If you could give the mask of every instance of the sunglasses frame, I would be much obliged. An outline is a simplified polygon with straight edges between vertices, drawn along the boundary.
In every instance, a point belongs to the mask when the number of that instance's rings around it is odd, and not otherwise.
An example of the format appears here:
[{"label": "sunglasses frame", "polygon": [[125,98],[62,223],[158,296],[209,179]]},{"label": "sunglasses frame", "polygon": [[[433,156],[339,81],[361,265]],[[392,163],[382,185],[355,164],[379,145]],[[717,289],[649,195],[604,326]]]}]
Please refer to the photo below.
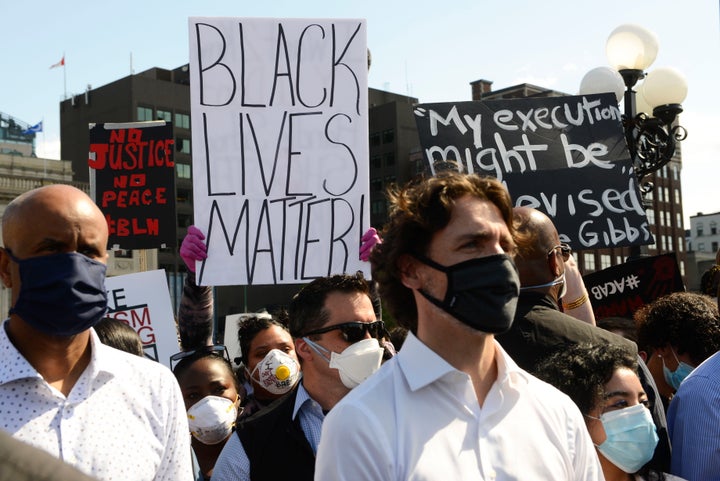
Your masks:
[{"label": "sunglasses frame", "polygon": [[229,353],[226,346],[222,344],[216,344],[209,346],[204,346],[186,351],[181,351],[172,355],[170,359],[171,370],[183,359],[193,356],[199,353],[215,354],[220,355],[226,360],[230,361]]},{"label": "sunglasses frame", "polygon": [[553,247],[548,251],[547,256],[549,257],[554,254],[555,250],[561,249],[561,253],[564,261],[568,261],[572,253],[572,248],[566,243],[562,243]]},{"label": "sunglasses frame", "polygon": [[[347,342],[354,343],[363,339],[366,333],[371,335],[371,337],[378,339],[386,335],[386,333],[384,321],[378,320],[369,323],[361,322],[347,322],[321,328],[305,333],[303,337],[326,333],[335,330],[341,330],[343,337]],[[362,335],[353,341],[345,330],[345,329],[349,327],[362,327]],[[371,329],[376,331],[376,335],[372,334]]]}]

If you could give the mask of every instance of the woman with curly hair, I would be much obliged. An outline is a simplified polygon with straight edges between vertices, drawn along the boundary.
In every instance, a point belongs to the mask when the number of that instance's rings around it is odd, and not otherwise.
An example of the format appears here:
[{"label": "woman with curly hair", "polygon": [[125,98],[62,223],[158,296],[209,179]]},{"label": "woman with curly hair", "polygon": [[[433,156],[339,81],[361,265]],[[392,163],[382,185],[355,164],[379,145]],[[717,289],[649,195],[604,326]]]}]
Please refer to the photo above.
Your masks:
[{"label": "woman with curly hair", "polygon": [[619,346],[607,344],[592,344],[582,343],[555,354],[539,365],[537,375],[567,394],[576,404],[584,416],[589,433],[598,453],[604,476],[607,481],[679,481],[677,477],[650,469],[646,465],[652,458],[658,439],[648,405],[648,400],[637,373],[637,363],[633,355]]}]

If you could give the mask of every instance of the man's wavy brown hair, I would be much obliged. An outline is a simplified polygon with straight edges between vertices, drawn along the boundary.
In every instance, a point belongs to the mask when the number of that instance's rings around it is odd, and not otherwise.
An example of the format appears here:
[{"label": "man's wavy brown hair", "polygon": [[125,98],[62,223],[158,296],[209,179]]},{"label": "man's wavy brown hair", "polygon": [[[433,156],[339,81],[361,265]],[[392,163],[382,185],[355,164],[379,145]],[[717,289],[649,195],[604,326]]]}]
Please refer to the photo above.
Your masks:
[{"label": "man's wavy brown hair", "polygon": [[378,282],[380,295],[383,303],[401,326],[415,332],[417,327],[417,310],[412,290],[404,286],[402,282],[398,262],[402,255],[415,253],[425,255],[434,233],[446,227],[450,220],[456,200],[467,195],[488,201],[497,206],[511,234],[513,233],[513,215],[511,199],[504,185],[494,178],[471,174],[463,174],[451,171],[445,171],[433,177],[410,183],[401,188],[391,187],[387,193],[390,204],[389,219],[382,232],[383,242],[374,248],[371,257],[374,279]]}]

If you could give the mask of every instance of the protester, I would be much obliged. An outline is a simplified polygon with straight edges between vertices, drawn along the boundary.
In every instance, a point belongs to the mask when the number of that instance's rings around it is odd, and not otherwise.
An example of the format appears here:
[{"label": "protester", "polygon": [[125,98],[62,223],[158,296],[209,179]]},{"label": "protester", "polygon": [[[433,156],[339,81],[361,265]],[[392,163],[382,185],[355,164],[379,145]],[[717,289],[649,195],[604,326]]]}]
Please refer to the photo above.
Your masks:
[{"label": "protester", "polygon": [[238,331],[241,353],[241,364],[246,378],[252,387],[252,392],[243,403],[244,410],[241,417],[247,417],[264,408],[293,389],[299,380],[301,370],[295,351],[294,342],[287,326],[276,317],[266,313],[260,313],[246,316],[240,321]]},{"label": "protester", "polygon": [[376,321],[367,283],[360,273],[354,275],[337,275],[316,279],[301,289],[292,299],[289,310],[291,333],[295,339],[295,351],[301,363],[303,376],[291,392],[260,412],[242,421],[235,435],[228,441],[215,467],[213,481],[250,480],[254,481],[288,479],[303,481],[313,479],[315,468],[315,455],[325,414],[355,386],[379,368],[383,351],[377,339],[384,335],[383,321]]},{"label": "protester", "polygon": [[[521,288],[513,324],[507,332],[497,336],[497,340],[519,366],[532,373],[543,359],[578,342],[603,342],[621,345],[632,351],[637,352],[634,344],[621,337],[570,316],[560,311],[561,299],[568,297],[563,293],[568,289],[567,266],[572,256],[570,247],[560,242],[559,235],[551,220],[540,211],[527,207],[516,207],[513,211],[517,254],[514,260],[518,269]],[[581,286],[572,285],[574,293],[581,292],[580,297],[583,305],[590,306],[584,284],[573,277]],[[579,303],[574,299],[573,304]]]},{"label": "protester", "polygon": [[141,339],[135,330],[126,323],[114,318],[104,318],[95,325],[94,329],[99,339],[102,343],[111,347],[143,357],[144,353],[143,347]]},{"label": "protester", "polygon": [[444,172],[438,176],[390,193],[390,219],[383,232],[383,243],[374,249],[370,258],[384,304],[400,325],[410,330],[400,352],[375,374],[340,401],[330,412],[323,427],[316,468],[317,480],[470,479],[566,479],[587,480],[602,479],[599,464],[579,411],[567,397],[518,368],[494,340],[494,334],[507,330],[512,322],[520,283],[513,263],[512,212],[509,194],[498,180],[472,175]]},{"label": "protester", "polygon": [[[597,326],[601,328],[625,338],[636,343],[638,342],[636,325],[633,319],[627,317],[613,316],[605,317],[597,320]],[[645,353],[639,351],[639,355],[645,360],[647,360]],[[640,346],[637,347],[640,351]]]},{"label": "protester", "polygon": [[227,356],[227,352],[224,346],[210,346],[191,351],[184,351],[172,356],[171,362],[178,361],[173,370],[181,390],[188,416],[195,467],[193,471],[200,474],[195,478],[199,481],[209,480],[218,457],[227,439],[231,436],[239,416],[243,390],[240,385]]},{"label": "protester", "polygon": [[4,248],[0,250],[0,275],[5,286],[11,290],[12,308],[0,331],[0,428],[18,439],[43,449],[100,480],[129,480],[138,481],[168,479],[191,480],[190,446],[187,420],[179,388],[171,372],[160,364],[103,345],[91,328],[107,313],[107,295],[104,284],[107,256],[108,227],[103,214],[88,196],[78,189],[65,185],[49,185],[22,194],[7,206],[2,221]]},{"label": "protester", "polygon": [[720,322],[717,305],[711,297],[688,292],[678,292],[661,297],[639,309],[634,316],[638,332],[638,344],[648,351],[648,359],[647,364],[654,378],[666,406],[684,379],[692,370],[711,355],[720,349]]},{"label": "protester", "polygon": [[681,384],[670,404],[668,415],[668,425],[673,445],[671,472],[690,481],[707,481],[720,479],[720,352],[716,352],[693,371]]},{"label": "protester", "polygon": [[647,464],[651,460],[659,439],[648,407],[649,401],[638,376],[636,357],[633,353],[618,345],[580,343],[573,345],[566,350],[557,352],[538,367],[538,376],[567,394],[576,404],[585,417],[586,425],[598,453],[604,476],[607,481],[643,481],[678,480],[679,478],[652,470]]}]

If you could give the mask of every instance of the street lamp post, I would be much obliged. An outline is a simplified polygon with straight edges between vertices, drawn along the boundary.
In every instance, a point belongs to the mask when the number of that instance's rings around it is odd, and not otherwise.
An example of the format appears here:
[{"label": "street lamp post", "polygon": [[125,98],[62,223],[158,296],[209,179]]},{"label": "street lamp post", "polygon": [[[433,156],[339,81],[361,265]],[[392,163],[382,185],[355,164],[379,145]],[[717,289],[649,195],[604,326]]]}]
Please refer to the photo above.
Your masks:
[{"label": "street lamp post", "polygon": [[[587,73],[581,83],[580,94],[615,92],[618,100],[623,99],[624,104],[623,127],[637,182],[643,197],[643,206],[648,207],[646,196],[654,187],[652,183],[644,181],[646,177],[660,169],[672,159],[678,142],[686,139],[687,133],[683,127],[674,123],[678,114],[682,112],[682,104],[687,94],[687,84],[683,76],[673,68],[660,68],[646,72],[657,56],[658,42],[654,34],[640,26],[627,24],[618,27],[610,34],[606,46],[606,53],[612,68],[602,67],[594,69]],[[640,246],[631,246],[630,259],[642,256]],[[641,85],[634,90],[641,80]]]}]

